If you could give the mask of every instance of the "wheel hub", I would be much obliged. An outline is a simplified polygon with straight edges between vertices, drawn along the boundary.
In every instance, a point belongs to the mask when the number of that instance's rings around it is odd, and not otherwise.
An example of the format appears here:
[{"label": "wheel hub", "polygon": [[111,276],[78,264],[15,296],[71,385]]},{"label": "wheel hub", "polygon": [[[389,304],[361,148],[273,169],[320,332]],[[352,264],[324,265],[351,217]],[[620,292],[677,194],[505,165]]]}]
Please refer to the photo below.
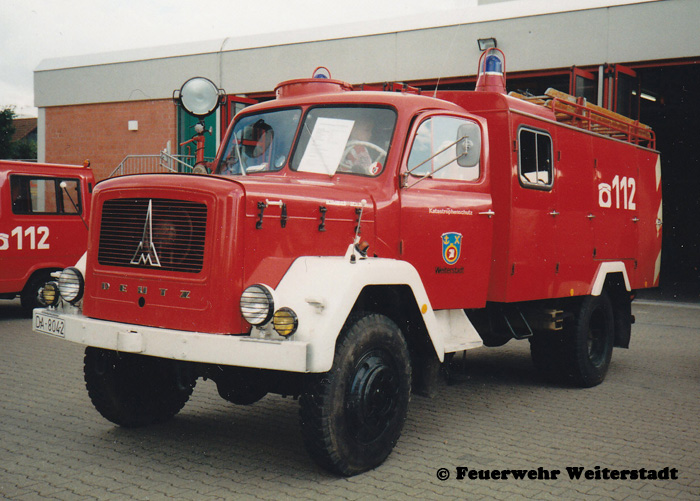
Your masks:
[{"label": "wheel hub", "polygon": [[396,370],[387,354],[375,351],[365,354],[358,363],[350,382],[347,393],[346,408],[348,413],[350,432],[361,442],[368,443],[379,437],[390,421],[395,411],[399,389],[396,374]]}]

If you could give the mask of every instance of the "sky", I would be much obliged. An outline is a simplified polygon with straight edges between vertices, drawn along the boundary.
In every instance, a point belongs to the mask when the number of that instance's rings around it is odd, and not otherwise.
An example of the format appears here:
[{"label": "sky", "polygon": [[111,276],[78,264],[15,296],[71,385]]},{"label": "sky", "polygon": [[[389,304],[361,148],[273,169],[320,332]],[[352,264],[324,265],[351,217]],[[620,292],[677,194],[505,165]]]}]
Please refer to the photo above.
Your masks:
[{"label": "sky", "polygon": [[217,39],[238,36],[385,20],[414,16],[439,10],[450,11],[476,2],[476,0],[328,0],[203,0],[195,1],[173,0],[0,0],[0,109],[10,105],[18,116],[36,116],[37,112],[33,105],[33,72],[42,60],[46,59]]}]

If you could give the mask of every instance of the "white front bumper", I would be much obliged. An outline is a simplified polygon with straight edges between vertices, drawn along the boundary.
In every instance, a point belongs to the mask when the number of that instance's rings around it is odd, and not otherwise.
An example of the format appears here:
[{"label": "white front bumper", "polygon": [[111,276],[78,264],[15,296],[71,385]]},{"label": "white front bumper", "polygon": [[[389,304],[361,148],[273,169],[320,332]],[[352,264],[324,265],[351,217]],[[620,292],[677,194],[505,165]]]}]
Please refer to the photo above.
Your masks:
[{"label": "white front bumper", "polygon": [[244,336],[238,336],[192,332],[141,326],[87,318],[79,314],[72,314],[46,309],[35,309],[33,316],[33,331],[89,346],[184,361],[298,372],[308,372],[308,343],[299,341],[257,339]]}]

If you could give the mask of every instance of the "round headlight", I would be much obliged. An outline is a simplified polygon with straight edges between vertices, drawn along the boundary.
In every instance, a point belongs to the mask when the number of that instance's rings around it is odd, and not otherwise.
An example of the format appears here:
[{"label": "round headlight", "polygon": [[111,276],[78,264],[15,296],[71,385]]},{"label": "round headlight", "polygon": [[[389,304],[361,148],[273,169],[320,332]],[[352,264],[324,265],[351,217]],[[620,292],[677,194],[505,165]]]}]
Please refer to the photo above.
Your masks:
[{"label": "round headlight", "polygon": [[81,272],[76,268],[70,267],[63,270],[60,275],[58,281],[58,288],[62,297],[71,304],[75,304],[83,297],[84,287],[84,280]]},{"label": "round headlight", "polygon": [[59,292],[58,285],[54,280],[45,284],[41,290],[39,296],[41,301],[44,305],[48,306],[52,306],[58,303],[59,297],[60,297]]},{"label": "round headlight", "polygon": [[258,326],[267,323],[272,316],[274,309],[274,301],[271,293],[266,286],[259,284],[254,284],[245,289],[241,296],[240,303],[241,314],[246,321],[252,325]]},{"label": "round headlight", "polygon": [[291,336],[297,330],[298,324],[297,316],[293,310],[284,306],[275,312],[273,318],[273,328],[278,334],[284,337]]}]

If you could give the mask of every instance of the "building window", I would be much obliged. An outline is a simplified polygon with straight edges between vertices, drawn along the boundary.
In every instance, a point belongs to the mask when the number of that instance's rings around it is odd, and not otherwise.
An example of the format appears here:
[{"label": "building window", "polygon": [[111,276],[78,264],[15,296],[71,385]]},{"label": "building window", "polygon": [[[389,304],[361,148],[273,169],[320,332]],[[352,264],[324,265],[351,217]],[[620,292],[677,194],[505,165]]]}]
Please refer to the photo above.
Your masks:
[{"label": "building window", "polygon": [[538,189],[551,189],[553,182],[553,160],[552,140],[548,133],[540,131],[524,128],[520,128],[518,137],[519,148],[519,178],[522,185],[526,187]]}]

